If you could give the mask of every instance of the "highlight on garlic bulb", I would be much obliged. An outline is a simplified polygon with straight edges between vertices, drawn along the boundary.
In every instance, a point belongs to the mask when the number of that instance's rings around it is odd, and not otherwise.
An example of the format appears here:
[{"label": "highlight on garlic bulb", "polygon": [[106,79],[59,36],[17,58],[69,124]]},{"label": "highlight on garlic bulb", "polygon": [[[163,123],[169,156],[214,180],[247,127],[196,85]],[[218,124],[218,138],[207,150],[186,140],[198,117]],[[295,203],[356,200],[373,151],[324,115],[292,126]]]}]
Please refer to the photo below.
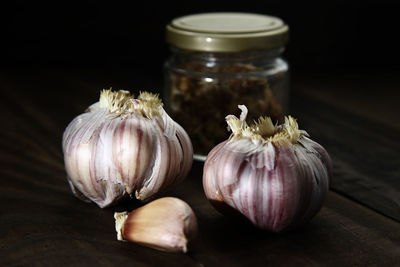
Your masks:
[{"label": "highlight on garlic bulb", "polygon": [[143,91],[136,100],[128,91],[122,91],[102,90],[99,101],[88,108],[87,112],[76,117],[68,126],[63,135],[63,149],[65,166],[70,186],[75,195],[81,198],[95,202],[100,207],[106,207],[116,203],[120,199],[125,196],[135,194],[136,199],[143,200],[165,191],[178,184],[185,178],[191,167],[193,159],[193,150],[191,142],[187,134],[183,128],[171,119],[162,107],[162,103],[157,95]]},{"label": "highlight on garlic bulb", "polygon": [[210,151],[205,162],[203,176],[203,185],[206,196],[214,206],[222,213],[232,209],[239,212],[259,228],[275,232],[291,229],[308,221],[319,211],[327,194],[332,176],[332,166],[330,157],[323,147],[310,139],[305,131],[299,130],[297,122],[290,116],[285,118],[284,124],[278,126],[273,124],[270,118],[262,117],[250,127],[246,124],[247,108],[243,105],[238,105],[242,112],[239,119],[233,115],[228,115],[226,119],[229,129],[232,133],[229,139],[219,144]]},{"label": "highlight on garlic bulb", "polygon": [[198,226],[196,217],[190,206],[185,202],[177,198],[171,197],[164,197],[153,201],[129,213],[127,212],[115,213],[114,215],[117,234],[117,239],[121,241],[128,241],[133,242],[159,250],[171,252],[187,252],[187,247],[188,241],[194,238],[198,232]]}]

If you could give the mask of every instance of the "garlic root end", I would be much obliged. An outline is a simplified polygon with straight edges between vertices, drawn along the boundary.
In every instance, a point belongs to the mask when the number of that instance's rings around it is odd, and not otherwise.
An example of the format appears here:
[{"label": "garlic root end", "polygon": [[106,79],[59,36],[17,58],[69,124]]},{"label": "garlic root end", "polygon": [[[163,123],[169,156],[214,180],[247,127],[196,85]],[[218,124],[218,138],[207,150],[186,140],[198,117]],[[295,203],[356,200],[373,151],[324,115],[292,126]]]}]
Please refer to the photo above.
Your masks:
[{"label": "garlic root end", "polygon": [[115,212],[114,214],[115,222],[115,226],[117,234],[117,240],[121,241],[125,241],[123,237],[122,231],[123,233],[123,227],[125,222],[128,217],[128,213],[126,212]]}]

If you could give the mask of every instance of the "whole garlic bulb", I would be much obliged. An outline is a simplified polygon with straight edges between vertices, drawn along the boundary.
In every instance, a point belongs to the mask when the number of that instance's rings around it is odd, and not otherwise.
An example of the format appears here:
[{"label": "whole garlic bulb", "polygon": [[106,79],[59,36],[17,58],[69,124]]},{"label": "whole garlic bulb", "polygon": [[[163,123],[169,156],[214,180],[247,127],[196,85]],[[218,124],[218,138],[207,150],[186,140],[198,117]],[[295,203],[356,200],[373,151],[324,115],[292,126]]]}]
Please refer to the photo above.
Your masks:
[{"label": "whole garlic bulb", "polygon": [[327,193],[332,175],[331,159],[325,149],[317,143],[311,140],[306,132],[298,129],[298,123],[291,117],[286,117],[284,124],[277,126],[273,124],[270,118],[261,118],[251,126],[246,125],[247,108],[242,105],[238,106],[242,111],[240,119],[232,115],[225,117],[229,128],[232,132],[230,138],[213,148],[206,158],[203,175],[203,185],[206,196],[216,208],[223,213],[227,210],[237,210],[246,217],[256,226],[262,229],[278,232],[293,228],[311,219],[320,209]]},{"label": "whole garlic bulb", "polygon": [[68,126],[63,135],[63,149],[65,166],[72,191],[78,196],[94,202],[100,207],[105,207],[113,204],[124,196],[135,193],[136,199],[143,200],[169,189],[179,183],[185,178],[191,167],[193,159],[193,148],[190,140],[183,128],[171,119],[162,107],[162,103],[158,96],[147,92],[141,93],[136,100],[128,91],[121,91],[102,90],[99,101],[88,108],[87,112],[76,117]]}]

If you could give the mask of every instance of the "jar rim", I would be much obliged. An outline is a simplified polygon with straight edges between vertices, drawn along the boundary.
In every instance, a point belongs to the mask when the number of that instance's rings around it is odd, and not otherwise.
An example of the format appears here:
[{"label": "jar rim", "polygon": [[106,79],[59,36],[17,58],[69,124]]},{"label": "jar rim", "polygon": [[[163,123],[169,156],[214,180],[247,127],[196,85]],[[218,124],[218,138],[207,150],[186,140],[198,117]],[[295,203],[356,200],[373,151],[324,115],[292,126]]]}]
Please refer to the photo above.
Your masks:
[{"label": "jar rim", "polygon": [[234,52],[247,50],[268,49],[284,46],[288,40],[289,27],[279,18],[266,15],[251,13],[229,12],[215,12],[211,13],[203,13],[185,16],[176,18],[169,23],[166,28],[166,42],[179,48],[198,51],[227,52]]}]

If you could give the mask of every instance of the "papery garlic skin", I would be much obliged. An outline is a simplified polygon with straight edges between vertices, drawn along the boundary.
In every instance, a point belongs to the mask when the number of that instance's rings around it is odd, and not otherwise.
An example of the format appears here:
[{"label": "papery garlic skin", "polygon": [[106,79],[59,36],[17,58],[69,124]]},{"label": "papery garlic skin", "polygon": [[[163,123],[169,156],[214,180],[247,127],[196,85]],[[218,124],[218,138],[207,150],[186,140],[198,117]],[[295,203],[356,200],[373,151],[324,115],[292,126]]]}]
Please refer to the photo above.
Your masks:
[{"label": "papery garlic skin", "polygon": [[262,229],[279,232],[296,227],[311,219],[320,209],[328,191],[332,173],[331,159],[323,147],[310,139],[305,131],[299,130],[296,122],[290,117],[286,117],[285,124],[275,127],[268,118],[263,118],[257,123],[249,128],[245,122],[248,109],[244,106],[239,106],[242,110],[241,119],[231,115],[227,117],[228,126],[234,132],[229,139],[216,146],[208,155],[204,166],[203,185],[206,196],[219,210],[223,203],[238,211],[250,220],[253,224]]},{"label": "papery garlic skin", "polygon": [[193,239],[198,234],[198,228],[197,219],[191,207],[185,202],[177,198],[171,197],[164,197],[153,201],[129,213],[127,212],[115,213],[114,215],[117,234],[117,239],[121,241],[130,241],[162,251],[175,252],[181,252],[186,253],[188,249],[187,247],[189,240]]},{"label": "papery garlic skin", "polygon": [[68,126],[63,135],[63,147],[65,167],[68,175],[68,179],[72,189],[77,196],[83,196],[103,208],[116,203],[122,197],[135,194],[137,199],[143,200],[167,190],[181,182],[186,176],[191,167],[193,159],[193,150],[191,142],[187,134],[182,127],[172,120],[164,110],[161,101],[157,96],[147,92],[143,93],[136,99],[126,91],[114,92],[110,90],[103,90],[98,102],[89,107],[87,112],[76,117]]}]

